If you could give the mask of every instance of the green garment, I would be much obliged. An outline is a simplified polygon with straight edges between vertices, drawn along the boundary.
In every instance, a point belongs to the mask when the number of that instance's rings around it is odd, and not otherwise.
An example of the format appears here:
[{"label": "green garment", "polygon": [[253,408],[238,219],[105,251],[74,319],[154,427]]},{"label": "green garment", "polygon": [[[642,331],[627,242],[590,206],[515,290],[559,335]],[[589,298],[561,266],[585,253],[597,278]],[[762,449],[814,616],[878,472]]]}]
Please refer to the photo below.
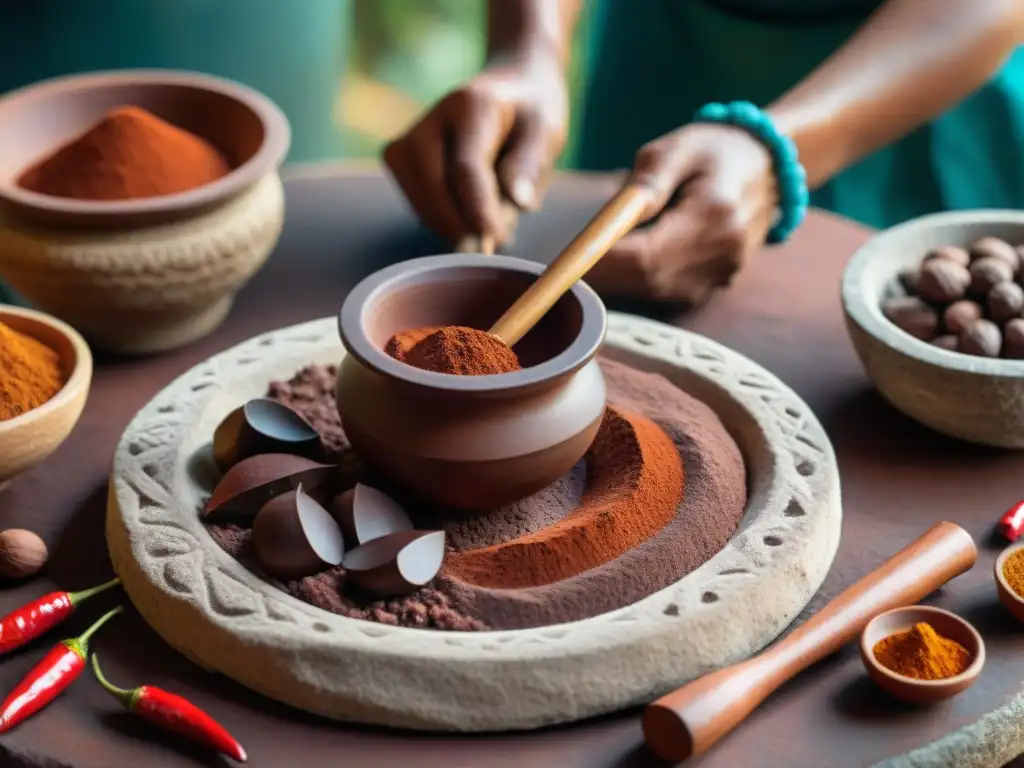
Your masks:
[{"label": "green garment", "polygon": [[[748,100],[764,107],[796,83],[845,42],[881,2],[873,0],[596,0],[587,95],[578,140],[577,168],[603,170],[628,167],[638,146],[689,121],[697,108],[710,101]],[[1024,208],[1024,51],[1022,47],[987,85],[928,125],[849,168],[811,196],[813,204],[876,227],[885,227],[933,211],[987,207]]]},{"label": "green garment", "polygon": [[289,161],[305,161],[336,157],[341,153],[340,134],[333,121],[333,109],[347,57],[350,0],[31,0],[24,2],[0,2],[0,93],[51,77],[94,70],[149,67],[193,70],[237,80],[264,93],[281,107],[289,119],[293,133]]}]

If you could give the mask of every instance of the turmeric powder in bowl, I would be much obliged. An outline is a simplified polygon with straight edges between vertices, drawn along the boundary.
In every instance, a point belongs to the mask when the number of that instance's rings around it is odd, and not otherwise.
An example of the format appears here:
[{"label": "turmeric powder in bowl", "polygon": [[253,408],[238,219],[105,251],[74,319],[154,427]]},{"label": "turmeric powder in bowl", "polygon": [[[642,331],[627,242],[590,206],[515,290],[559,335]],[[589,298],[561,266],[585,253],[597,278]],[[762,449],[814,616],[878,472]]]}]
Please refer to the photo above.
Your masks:
[{"label": "turmeric powder in bowl", "polygon": [[65,378],[57,352],[36,339],[16,331],[0,322],[0,421],[9,420],[41,406],[57,394],[64,385]]},{"label": "turmeric powder in bowl", "polygon": [[1007,556],[1002,566],[1002,574],[1006,583],[1018,597],[1024,599],[1024,548],[1017,548]]},{"label": "turmeric powder in bowl", "polygon": [[874,658],[884,667],[897,674],[919,680],[941,680],[962,674],[972,664],[972,655],[965,647],[953,640],[943,637],[928,623],[919,622],[910,629],[892,634],[877,642],[873,649]]}]

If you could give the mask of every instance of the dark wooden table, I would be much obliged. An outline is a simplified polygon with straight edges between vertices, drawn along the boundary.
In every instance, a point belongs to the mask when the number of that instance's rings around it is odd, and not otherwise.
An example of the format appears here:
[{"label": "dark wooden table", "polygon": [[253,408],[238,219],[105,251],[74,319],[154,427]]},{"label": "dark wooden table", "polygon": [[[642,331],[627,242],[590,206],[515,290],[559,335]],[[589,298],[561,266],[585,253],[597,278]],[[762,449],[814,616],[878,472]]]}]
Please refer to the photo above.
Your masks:
[{"label": "dark wooden table", "polygon": [[[732,287],[695,316],[648,308],[632,308],[710,336],[770,368],[808,401],[825,425],[839,455],[845,503],[844,540],[825,586],[809,608],[814,609],[941,518],[962,523],[984,545],[979,564],[932,601],[969,617],[987,638],[990,662],[981,680],[968,693],[929,712],[901,708],[869,685],[853,647],[788,685],[708,755],[692,763],[707,768],[750,766],[863,766],[927,743],[995,708],[1018,691],[1024,671],[1024,629],[1007,618],[997,604],[990,572],[996,549],[987,543],[992,521],[1023,493],[1024,456],[974,448],[934,435],[890,409],[871,389],[846,338],[839,303],[839,279],[845,261],[869,234],[858,226],[823,214],[814,214],[788,246],[759,255]],[[81,589],[112,575],[102,534],[107,480],[114,445],[132,415],[172,378],[214,353],[258,333],[335,313],[354,282],[390,262],[444,249],[422,232],[388,183],[375,172],[327,166],[294,170],[287,183],[287,226],[276,254],[242,294],[228,321],[213,336],[186,349],[149,359],[99,360],[88,406],[71,439],[44,465],[16,479],[0,500],[0,527],[26,527],[40,532],[53,553],[45,577],[0,591],[0,611],[5,612],[53,587]],[[489,766],[544,766],[598,768],[659,765],[644,749],[636,711],[536,733],[455,738],[351,728],[294,712],[194,666],[165,645],[131,609],[93,642],[111,679],[120,685],[155,684],[183,693],[214,714],[245,743],[253,766]],[[222,761],[137,725],[87,676],[44,713],[0,739],[0,766],[95,768],[225,765]],[[599,177],[563,177],[555,183],[544,212],[523,220],[515,253],[543,260],[551,258],[597,208],[612,184]],[[56,639],[76,633],[121,596],[112,593],[93,603],[58,633],[0,664],[0,689],[8,690]]]}]

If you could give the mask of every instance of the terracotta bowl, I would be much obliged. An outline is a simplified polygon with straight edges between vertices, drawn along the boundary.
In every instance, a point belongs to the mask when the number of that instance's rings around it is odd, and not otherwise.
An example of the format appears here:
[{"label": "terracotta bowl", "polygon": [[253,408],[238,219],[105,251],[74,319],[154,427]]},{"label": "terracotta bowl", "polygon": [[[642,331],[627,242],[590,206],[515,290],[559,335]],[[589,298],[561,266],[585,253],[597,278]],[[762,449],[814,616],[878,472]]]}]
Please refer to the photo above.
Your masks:
[{"label": "terracotta bowl", "polygon": [[981,210],[928,215],[879,233],[856,253],[846,268],[842,285],[842,297],[848,332],[865,369],[882,395],[900,411],[938,432],[975,443],[1007,448],[1024,448],[1024,409],[1019,405],[1024,393],[1024,360],[989,359],[943,350],[907,334],[882,315],[881,306],[886,297],[899,293],[898,273],[918,262],[929,249],[942,245],[966,245],[985,236],[996,236],[1014,244],[1024,244],[1024,211]]},{"label": "terracotta bowl", "polygon": [[[860,647],[861,657],[870,678],[880,687],[893,696],[909,703],[920,705],[928,705],[961,693],[973,684],[980,674],[985,662],[985,646],[980,634],[969,622],[946,610],[925,606],[912,606],[893,609],[880,614],[870,621],[861,634]],[[956,676],[940,680],[921,680],[897,674],[879,663],[873,653],[874,646],[887,636],[911,629],[916,623],[929,623],[939,635],[957,642],[971,654],[972,661],[964,672]]]},{"label": "terracotta bowl", "polygon": [[[283,193],[277,171],[290,145],[290,128],[282,112],[264,96],[234,82],[187,72],[142,70],[81,75],[46,81],[0,97],[0,247],[0,276],[33,304],[71,323],[99,346],[127,353],[160,352],[192,341],[215,329],[228,313],[235,294],[262,265],[278,239],[283,222]],[[235,170],[216,182],[178,194],[126,201],[87,201],[41,195],[18,187],[16,181],[27,167],[81,133],[114,107],[134,104],[207,139],[225,154]]]},{"label": "terracotta bowl", "polygon": [[1013,590],[1007,582],[1003,573],[1003,568],[1007,558],[1014,552],[1024,547],[1024,543],[1019,543],[1008,547],[1001,552],[994,564],[994,574],[999,600],[1010,613],[1020,621],[1024,622],[1024,599]]},{"label": "terracotta bowl", "polygon": [[43,342],[57,352],[68,378],[63,388],[52,398],[41,406],[14,418],[0,422],[0,485],[49,457],[64,441],[77,423],[86,402],[91,383],[93,363],[90,349],[84,340],[73,328],[54,318],[36,311],[0,304],[0,321],[14,330]]},{"label": "terracotta bowl", "polygon": [[600,424],[606,401],[605,381],[594,358],[604,338],[607,319],[603,303],[591,288],[580,281],[515,348],[525,368],[517,372],[485,376],[455,376],[424,371],[396,361],[382,351],[392,334],[414,328],[454,324],[487,329],[544,268],[541,264],[511,257],[454,254],[410,260],[382,270],[361,282],[348,296],[340,313],[341,340],[349,353],[338,370],[337,403],[347,436],[362,459],[393,482],[431,502],[468,510],[483,510],[524,498],[568,472],[586,452]]}]

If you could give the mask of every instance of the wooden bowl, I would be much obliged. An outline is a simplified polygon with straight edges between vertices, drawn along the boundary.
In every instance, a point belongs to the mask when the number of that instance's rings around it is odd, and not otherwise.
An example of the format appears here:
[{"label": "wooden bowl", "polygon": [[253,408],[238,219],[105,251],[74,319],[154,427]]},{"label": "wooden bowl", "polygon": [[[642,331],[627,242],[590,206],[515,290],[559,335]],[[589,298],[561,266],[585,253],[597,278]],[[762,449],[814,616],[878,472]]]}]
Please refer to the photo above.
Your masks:
[{"label": "wooden bowl", "polygon": [[63,388],[51,399],[39,407],[14,418],[0,422],[0,485],[47,458],[62,444],[77,423],[86,402],[91,383],[93,363],[90,349],[84,340],[73,328],[54,318],[36,311],[0,304],[0,321],[14,330],[37,339],[57,352],[68,378]]},{"label": "wooden bowl", "polygon": [[594,438],[604,412],[606,393],[603,376],[594,358],[604,338],[607,320],[603,303],[590,287],[579,281],[515,348],[525,369],[505,374],[482,376],[454,376],[420,370],[388,357],[382,349],[392,334],[414,328],[456,324],[486,329],[544,269],[544,265],[512,257],[455,254],[410,260],[382,270],[361,282],[347,297],[340,315],[341,339],[348,352],[339,368],[336,399],[346,434],[361,458],[391,481],[430,502],[468,510],[482,510],[513,502],[546,486],[571,469],[582,457]]},{"label": "wooden bowl", "polygon": [[[57,78],[24,88],[0,98],[0,246],[0,275],[32,304],[71,323],[96,345],[122,353],[154,353],[186,344],[214,330],[227,315],[236,293],[262,265],[279,238],[284,214],[283,190],[277,172],[290,144],[290,130],[284,114],[264,96],[237,83],[189,72],[131,70]],[[125,201],[87,201],[49,196],[22,189],[16,183],[23,170],[103,117],[112,107],[135,104],[210,141],[227,156],[234,170],[213,183],[177,194]]]},{"label": "wooden bowl", "polygon": [[1020,621],[1024,622],[1024,599],[1013,590],[1007,582],[1003,573],[1003,568],[1007,558],[1014,552],[1024,548],[1024,542],[1007,547],[1001,552],[994,563],[994,574],[999,600],[1010,613]]},{"label": "wooden bowl", "polygon": [[980,210],[937,214],[921,217],[878,234],[859,250],[847,265],[842,284],[842,297],[848,332],[864,367],[881,394],[902,413],[941,433],[975,443],[1007,448],[1024,448],[1024,409],[1019,406],[1024,393],[1024,360],[982,358],[940,349],[901,330],[884,317],[880,308],[885,299],[900,292],[898,273],[920,261],[929,249],[943,245],[966,245],[985,236],[999,237],[1015,245],[1024,243],[1024,211]]},{"label": "wooden bowl", "polygon": [[[912,606],[889,610],[880,614],[870,621],[861,634],[860,647],[861,657],[870,678],[880,687],[894,697],[913,704],[926,705],[957,695],[972,685],[980,674],[985,662],[985,647],[981,635],[969,622],[946,610],[925,606]],[[879,641],[892,634],[910,629],[920,622],[929,623],[941,636],[958,642],[971,653],[972,661],[964,673],[941,680],[921,680],[897,674],[880,664],[874,656],[873,648]]]}]

